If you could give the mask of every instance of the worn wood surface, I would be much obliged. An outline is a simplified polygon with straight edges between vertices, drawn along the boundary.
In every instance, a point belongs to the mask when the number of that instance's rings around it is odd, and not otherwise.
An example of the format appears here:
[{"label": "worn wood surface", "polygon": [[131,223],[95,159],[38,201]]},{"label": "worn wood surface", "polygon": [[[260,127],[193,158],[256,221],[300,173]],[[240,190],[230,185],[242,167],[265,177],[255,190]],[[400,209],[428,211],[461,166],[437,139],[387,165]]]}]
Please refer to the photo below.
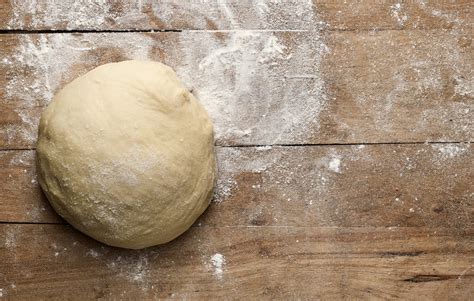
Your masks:
[{"label": "worn wood surface", "polygon": [[[370,30],[410,28],[420,29],[429,28],[450,28],[462,24],[466,27],[472,27],[473,22],[472,17],[473,12],[472,1],[468,0],[446,1],[434,1],[416,0],[404,1],[382,0],[356,1],[317,0],[309,1],[298,0],[282,1],[241,1],[237,0],[223,1],[177,1],[153,1],[149,0],[135,1],[113,1],[113,5],[106,3],[91,3],[71,0],[59,1],[44,1],[0,0],[0,29],[35,30],[148,30],[152,29],[163,30],[208,30],[253,29],[305,30],[319,28],[326,28],[332,30]],[[314,17],[318,17],[318,22],[314,22]]]},{"label": "worn wood surface", "polygon": [[471,141],[474,137],[474,97],[472,88],[474,54],[471,43],[472,30],[457,32],[405,30],[373,32],[337,32],[322,36],[313,32],[255,32],[241,31],[230,33],[189,32],[175,33],[100,33],[28,35],[1,35],[5,57],[0,66],[0,73],[7,75],[0,79],[0,109],[4,112],[0,117],[0,149],[33,148],[36,140],[37,126],[42,109],[61,86],[101,63],[134,58],[160,60],[172,66],[208,109],[214,121],[218,145],[245,145],[411,142],[437,141],[446,142]]},{"label": "worn wood surface", "polygon": [[[315,146],[258,148],[218,148],[218,183],[213,204],[199,221],[204,226],[275,226],[362,227],[447,227],[460,233],[472,222],[474,201],[472,197],[474,193],[474,155],[470,144],[438,144],[426,145],[401,145]],[[0,182],[6,183],[0,188],[0,220],[10,222],[47,223],[61,222],[50,208],[37,183],[33,151],[0,151]]]},{"label": "worn wood surface", "polygon": [[[2,282],[8,292],[17,299],[78,299],[125,299],[129,300],[165,298],[184,299],[254,299],[257,295],[261,299],[378,299],[382,298],[458,300],[466,300],[473,293],[472,250],[473,230],[466,230],[462,236],[455,236],[446,228],[434,229],[403,227],[387,228],[343,227],[194,227],[176,240],[166,245],[133,252],[104,246],[64,225],[1,225],[0,238],[8,242],[0,251],[1,257],[5,259],[0,265],[4,272]],[[225,256],[225,262],[217,269],[210,259],[217,253]]]},{"label": "worn wood surface", "polygon": [[[27,300],[246,299],[326,300],[355,299],[472,300],[474,281],[474,161],[471,143],[474,137],[473,51],[472,46],[474,6],[469,0],[445,1],[218,1],[121,1],[90,4],[79,1],[0,1],[0,300]],[[37,184],[34,162],[37,125],[40,114],[57,90],[74,78],[103,63],[126,59],[150,59],[169,63],[208,110],[215,124],[219,172],[215,198],[206,212],[188,232],[169,244],[139,251],[123,250],[102,245],[71,228],[53,212]]]}]

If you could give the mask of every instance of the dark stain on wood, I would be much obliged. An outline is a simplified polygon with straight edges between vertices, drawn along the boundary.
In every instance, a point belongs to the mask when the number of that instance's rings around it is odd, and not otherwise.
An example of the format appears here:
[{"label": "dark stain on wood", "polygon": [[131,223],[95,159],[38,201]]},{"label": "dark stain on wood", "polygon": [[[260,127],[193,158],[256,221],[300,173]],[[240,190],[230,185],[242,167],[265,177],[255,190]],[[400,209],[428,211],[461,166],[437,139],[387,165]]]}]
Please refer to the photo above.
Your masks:
[{"label": "dark stain on wood", "polygon": [[430,275],[426,274],[428,275],[416,275],[412,277],[403,280],[403,281],[408,282],[418,283],[429,282],[442,281],[454,279],[458,278],[458,276],[456,275],[438,275],[432,274],[434,275]]},{"label": "dark stain on wood", "polygon": [[382,257],[415,257],[424,254],[424,251],[414,251],[406,252],[394,251],[391,251],[387,252],[380,253],[378,254]]}]

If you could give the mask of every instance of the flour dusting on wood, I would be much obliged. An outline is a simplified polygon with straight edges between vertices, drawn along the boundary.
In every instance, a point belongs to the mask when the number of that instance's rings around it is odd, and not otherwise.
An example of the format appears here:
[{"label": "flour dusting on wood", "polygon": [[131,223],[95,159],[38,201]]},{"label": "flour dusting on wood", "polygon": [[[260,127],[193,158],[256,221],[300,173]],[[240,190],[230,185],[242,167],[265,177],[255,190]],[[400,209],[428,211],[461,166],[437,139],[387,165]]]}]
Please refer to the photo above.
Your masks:
[{"label": "flour dusting on wood", "polygon": [[[8,58],[8,64],[3,66],[9,75],[4,102],[21,121],[8,124],[6,129],[7,143],[34,145],[41,107],[47,105],[55,93],[66,83],[102,63],[101,58],[104,52],[113,54],[114,60],[121,59],[161,60],[175,68],[179,76],[198,97],[210,114],[214,122],[218,144],[264,142],[268,144],[289,142],[293,139],[303,140],[319,128],[319,115],[325,107],[326,97],[324,83],[319,69],[322,58],[329,50],[322,41],[317,31],[296,33],[248,31],[239,31],[227,33],[197,32],[144,34],[130,33],[111,34],[107,33],[77,35],[67,34],[18,35],[18,45]],[[175,41],[168,41],[168,37]]]},{"label": "flour dusting on wood", "polygon": [[408,17],[403,11],[403,4],[399,2],[398,2],[390,6],[391,12],[391,16],[397,21],[400,26],[403,26],[408,19]]},{"label": "flour dusting on wood", "polygon": [[432,144],[432,148],[435,150],[439,152],[439,153],[442,157],[447,159],[451,159],[464,154],[469,151],[470,151],[470,143],[465,143],[467,144]]},{"label": "flour dusting on wood", "polygon": [[[221,33],[217,36],[211,33],[200,33],[195,37],[204,42],[196,51],[182,51],[184,62],[176,67],[178,74],[196,95],[206,108],[214,122],[217,142],[222,145],[230,142],[248,144],[258,142],[262,144],[288,143],[292,140],[304,140],[319,128],[319,115],[325,107],[327,99],[324,82],[320,70],[321,61],[329,50],[322,41],[317,31],[302,33],[292,33],[249,31],[243,30],[229,33]],[[180,39],[180,49],[187,49],[193,46],[186,34],[186,39]]]},{"label": "flour dusting on wood", "polygon": [[262,0],[256,1],[181,1],[177,0],[155,1],[146,0],[134,1],[102,1],[74,0],[52,1],[32,1],[10,0],[11,10],[10,20],[5,22],[8,29],[61,29],[76,30],[133,29],[171,29],[175,30],[186,29],[306,29],[314,25],[313,21],[309,12],[313,10],[311,1],[268,1]]},{"label": "flour dusting on wood", "polygon": [[147,35],[125,33],[118,39],[111,39],[107,33],[81,35],[61,34],[17,35],[18,43],[16,50],[7,57],[3,67],[7,70],[8,80],[5,90],[6,96],[2,101],[4,106],[12,108],[12,114],[17,114],[17,119],[22,121],[9,124],[0,130],[0,136],[5,135],[6,144],[18,143],[27,146],[33,146],[37,138],[37,130],[41,108],[49,103],[54,95],[62,86],[76,77],[85,73],[97,65],[97,54],[90,54],[104,49],[116,49],[123,59],[138,59],[145,60],[149,58],[149,53],[153,43]]},{"label": "flour dusting on wood", "polygon": [[4,242],[4,246],[9,250],[13,252],[16,246],[16,239],[17,231],[19,230],[18,227],[12,226],[6,230]]},{"label": "flour dusting on wood", "polygon": [[[113,39],[106,33],[78,35],[64,34],[17,35],[18,43],[16,50],[7,57],[8,63],[5,67],[10,76],[6,89],[6,96],[5,103],[19,102],[21,107],[43,106],[49,103],[56,92],[65,84],[96,66],[98,54],[92,52],[104,49],[115,49],[123,59],[138,59],[145,60],[149,58],[149,53],[154,41],[146,35],[140,34],[123,33],[119,39]],[[28,71],[28,76],[19,71]],[[13,71],[10,67],[14,67]]]},{"label": "flour dusting on wood", "polygon": [[147,253],[143,253],[139,254],[134,254],[119,256],[115,258],[107,259],[107,267],[112,270],[118,273],[119,276],[124,278],[130,282],[136,284],[144,291],[146,291],[151,288],[151,282],[150,274],[151,270],[149,258]]},{"label": "flour dusting on wood", "polygon": [[330,170],[334,171],[332,172],[340,173],[341,171],[341,160],[340,156],[332,156],[334,157],[330,158],[328,166]]},{"label": "flour dusting on wood", "polygon": [[212,255],[210,259],[210,264],[212,265],[214,272],[215,277],[219,280],[222,280],[223,276],[223,272],[224,266],[226,262],[225,257],[221,254],[219,253],[215,253],[217,254]]}]

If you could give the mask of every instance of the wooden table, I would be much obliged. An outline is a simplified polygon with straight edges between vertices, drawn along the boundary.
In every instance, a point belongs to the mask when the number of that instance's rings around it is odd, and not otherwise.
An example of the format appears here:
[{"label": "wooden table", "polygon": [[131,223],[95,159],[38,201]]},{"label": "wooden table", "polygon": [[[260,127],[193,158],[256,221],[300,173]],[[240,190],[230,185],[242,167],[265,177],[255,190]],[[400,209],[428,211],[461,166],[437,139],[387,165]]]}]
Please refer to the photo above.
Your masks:
[{"label": "wooden table", "polygon": [[[14,300],[161,299],[279,299],[326,300],[357,299],[472,300],[474,291],[473,215],[474,211],[474,154],[470,143],[474,138],[473,39],[474,3],[470,0],[444,1],[347,1],[325,0],[301,1],[173,1],[115,1],[111,4],[82,4],[71,1],[36,1],[0,0],[0,241],[0,299]],[[215,198],[208,210],[188,232],[169,244],[137,251],[109,247],[90,239],[69,226],[54,213],[38,186],[34,164],[36,133],[39,116],[56,91],[67,82],[102,63],[127,59],[159,60],[171,66],[207,108],[215,124],[219,177]]]}]

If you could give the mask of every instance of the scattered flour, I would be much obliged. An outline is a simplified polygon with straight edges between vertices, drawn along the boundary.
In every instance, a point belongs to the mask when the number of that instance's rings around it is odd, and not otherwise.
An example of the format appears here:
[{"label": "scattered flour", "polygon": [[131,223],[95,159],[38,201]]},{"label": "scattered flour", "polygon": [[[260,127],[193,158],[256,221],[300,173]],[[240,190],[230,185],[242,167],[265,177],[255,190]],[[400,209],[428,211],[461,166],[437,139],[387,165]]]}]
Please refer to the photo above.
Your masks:
[{"label": "scattered flour", "polygon": [[4,244],[7,249],[11,251],[15,249],[16,245],[16,241],[15,234],[17,229],[16,229],[12,227],[8,227],[5,234],[5,240]]},{"label": "scattered flour", "polygon": [[214,271],[214,274],[217,279],[222,280],[223,276],[223,269],[226,262],[226,261],[223,255],[219,253],[217,253],[210,257],[210,262],[213,267]]},{"label": "scattered flour", "polygon": [[2,288],[0,288],[0,297],[2,297],[6,296],[6,290],[5,290]]},{"label": "scattered flour", "polygon": [[428,6],[427,5],[425,0],[417,0],[419,7],[428,12],[432,15],[439,18],[443,19],[448,22],[456,26],[460,26],[463,22],[459,17],[457,13],[456,12],[452,13],[448,13],[441,11],[437,9],[434,9]]},{"label": "scattered flour", "polygon": [[258,60],[259,63],[266,63],[270,61],[275,58],[281,59],[285,59],[284,55],[285,53],[286,46],[282,44],[280,44],[279,40],[274,36],[270,36],[267,41],[266,41],[262,50],[261,51],[260,56]]},{"label": "scattered flour", "polygon": [[[231,197],[233,192],[237,189],[238,183],[236,178],[239,174],[243,173],[263,174],[279,163],[282,154],[278,151],[272,152],[274,148],[270,146],[264,146],[266,147],[251,148],[245,149],[221,147],[217,147],[218,176],[217,183],[214,194],[214,202],[220,203]],[[253,150],[260,154],[253,154]],[[254,184],[254,188],[258,188]]]},{"label": "scattered flour", "polygon": [[93,249],[89,249],[86,253],[87,256],[91,256],[91,257],[95,258],[99,257],[100,254],[95,250]]},{"label": "scattered flour", "polygon": [[234,178],[230,177],[226,178],[219,176],[217,180],[217,183],[215,189],[213,198],[213,202],[218,203],[220,203],[231,197],[233,192],[237,186],[237,183]]},{"label": "scattered flour", "polygon": [[[460,96],[474,98],[474,78],[465,78],[456,74],[455,77],[457,84],[455,87],[455,94]],[[465,112],[469,114],[469,111]],[[469,110],[471,109],[467,109],[465,110]]]},{"label": "scattered flour", "polygon": [[391,16],[397,21],[400,26],[403,26],[408,19],[408,16],[402,12],[402,4],[399,2],[391,6],[390,5],[391,12]]},{"label": "scattered flour", "polygon": [[[187,86],[191,88],[206,108],[214,122],[216,137],[218,145],[231,143],[250,144],[264,144],[293,143],[297,140],[303,140],[319,129],[319,115],[326,106],[327,98],[320,68],[322,59],[329,51],[328,47],[323,43],[319,31],[307,31],[292,33],[291,38],[281,32],[244,30],[219,33],[219,37],[211,32],[202,32],[182,33],[179,50],[193,48],[193,51],[184,51],[181,55],[184,61],[176,66],[177,73]],[[315,21],[316,16],[308,12]]]},{"label": "scattered flour", "polygon": [[[178,40],[172,43],[154,38],[147,34],[125,33],[116,34],[106,33],[90,33],[83,35],[61,34],[18,35],[19,45],[6,60],[16,68],[7,67],[8,79],[5,98],[1,101],[12,107],[21,122],[10,124],[3,129],[9,143],[33,145],[36,139],[40,110],[35,111],[30,108],[46,106],[55,94],[65,83],[97,66],[100,61],[98,57],[104,49],[114,52],[114,57],[121,59],[157,59],[157,49],[162,49],[169,54],[168,64],[172,65],[187,85],[191,87],[207,109],[214,121],[216,135],[219,145],[231,142],[272,144],[294,141],[295,137],[303,140],[311,131],[319,128],[319,113],[325,108],[326,96],[319,68],[322,58],[328,51],[317,31],[299,33],[292,35],[297,41],[290,44],[284,41],[284,33],[263,31],[241,31],[217,34],[210,32],[186,32],[172,34]],[[300,70],[305,76],[297,75]],[[262,83],[268,87],[262,90]]]},{"label": "scattered flour", "polygon": [[[397,47],[397,39],[392,39],[387,31],[378,32],[372,37],[360,41],[361,45],[374,55],[370,74],[371,88],[365,84],[360,87],[354,86],[352,92],[359,105],[360,110],[370,110],[375,129],[391,136],[405,126],[406,135],[412,135],[413,139],[421,139],[429,133],[434,136],[441,132],[446,132],[447,137],[438,137],[438,141],[467,140],[472,129],[473,104],[470,98],[473,94],[473,67],[468,52],[462,44],[466,37],[465,31],[454,29],[447,31],[408,31],[404,36],[409,44],[403,47],[397,52],[388,52],[384,49]],[[381,81],[374,76],[380,72],[385,72],[389,78]],[[411,120],[413,126],[406,126],[407,120]],[[352,45],[348,44],[348,49],[353,50]]]},{"label": "scattered flour", "polygon": [[18,123],[8,124],[0,130],[0,135],[6,135],[7,144],[25,145],[29,146],[34,145],[37,138],[37,128],[39,121],[39,114],[33,108],[47,105],[51,100],[54,94],[61,86],[70,81],[75,77],[86,72],[96,66],[98,57],[94,57],[94,52],[105,48],[120,52],[119,56],[125,59],[149,59],[154,40],[145,34],[122,33],[120,39],[111,38],[108,33],[90,34],[85,35],[61,34],[18,35],[19,42],[17,47],[7,59],[7,64],[16,68],[6,67],[8,79],[5,89],[6,97],[0,101],[9,106],[14,106],[14,112],[22,122]]},{"label": "scattered flour", "polygon": [[61,34],[18,35],[19,42],[17,48],[8,59],[20,70],[28,70],[27,77],[17,70],[11,70],[10,78],[7,84],[5,102],[19,101],[23,107],[41,106],[48,104],[57,90],[75,77],[88,71],[94,64],[94,60],[86,61],[85,56],[88,52],[103,48],[118,49],[124,59],[148,59],[154,40],[146,35],[139,35],[131,33],[122,33],[120,39],[111,39],[107,33],[98,33],[85,35]]},{"label": "scattered flour", "polygon": [[15,152],[13,156],[11,157],[9,165],[17,167],[27,168],[31,166],[34,162],[35,156],[34,152],[30,151],[25,151],[21,152]]},{"label": "scattered flour", "polygon": [[[101,0],[92,2],[83,0],[77,1],[32,1],[10,0],[13,10],[13,15],[8,24],[10,28],[24,28],[26,24],[35,28],[44,26],[45,27],[55,29],[59,23],[65,24],[66,29],[87,28],[95,28],[105,23],[106,19],[114,16],[109,11],[111,7],[108,1]],[[30,22],[26,21],[26,16],[32,16]]]},{"label": "scattered flour", "polygon": [[270,146],[262,146],[256,147],[256,150],[261,151],[267,151],[272,149],[272,146],[268,145]]},{"label": "scattered flour", "polygon": [[470,150],[470,144],[432,144],[432,148],[438,151],[441,156],[445,158],[453,158],[461,155],[465,153]]},{"label": "scattered flour", "polygon": [[46,1],[33,1],[11,0],[12,13],[6,27],[10,29],[42,28],[75,30],[112,29],[148,29],[152,28],[161,29],[202,29],[207,28],[230,29],[254,28],[265,29],[305,29],[315,25],[309,13],[313,10],[311,1],[275,1],[257,0],[254,7],[246,1],[215,1],[206,5],[202,3],[210,1],[153,1],[147,0],[118,2],[114,1],[99,0],[91,2],[90,0]]},{"label": "scattered flour", "polygon": [[340,156],[333,156],[330,160],[328,164],[328,168],[334,172],[339,173],[341,172],[341,160]]},{"label": "scattered flour", "polygon": [[269,8],[266,2],[268,1],[264,0],[256,0],[255,2],[256,10],[259,15],[263,15],[269,12]]},{"label": "scattered flour", "polygon": [[151,287],[150,280],[150,265],[148,255],[144,253],[137,256],[133,254],[129,256],[119,256],[114,259],[110,259],[107,263],[107,267],[117,272],[119,276],[123,277],[130,282],[138,285],[143,291],[147,291]]}]

